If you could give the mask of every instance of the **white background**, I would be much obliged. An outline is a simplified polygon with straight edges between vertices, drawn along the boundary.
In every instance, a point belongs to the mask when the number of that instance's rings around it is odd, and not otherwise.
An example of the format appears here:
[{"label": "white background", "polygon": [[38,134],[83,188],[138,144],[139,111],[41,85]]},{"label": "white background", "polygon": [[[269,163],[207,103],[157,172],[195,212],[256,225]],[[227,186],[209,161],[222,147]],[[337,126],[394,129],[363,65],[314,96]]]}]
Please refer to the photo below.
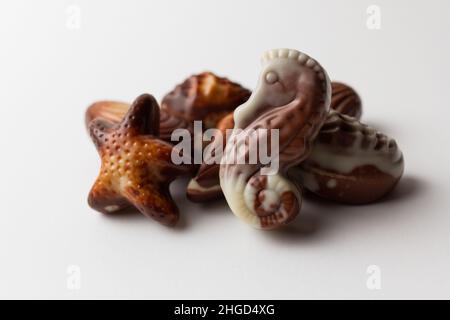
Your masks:
[{"label": "white background", "polygon": [[[450,82],[450,1],[316,1],[136,1],[26,1],[8,0],[0,3],[0,141],[1,145],[0,216],[0,298],[193,298],[450,298],[450,147]],[[137,213],[113,217],[104,216],[91,210],[86,203],[87,194],[99,170],[99,158],[84,129],[84,111],[89,104],[100,99],[132,100],[146,91],[159,98],[190,74],[210,70],[254,88],[260,70],[259,59],[264,50],[278,47],[296,48],[310,54],[324,65],[332,79],[345,81],[355,87],[363,97],[365,122],[396,138],[405,155],[406,173],[397,190],[383,202],[368,206],[346,206],[305,200],[301,215],[286,229],[273,232],[253,230],[233,216],[224,202],[199,206],[186,200],[182,189],[186,181],[178,182],[173,189],[183,219],[177,228],[169,229]],[[381,30],[368,30],[366,7],[376,3],[381,9]],[[381,290],[368,290],[366,269],[370,264],[381,267]],[[81,289],[69,291],[67,283],[69,265],[80,266]],[[80,29],[67,28],[68,6],[73,4],[81,9]]]}]

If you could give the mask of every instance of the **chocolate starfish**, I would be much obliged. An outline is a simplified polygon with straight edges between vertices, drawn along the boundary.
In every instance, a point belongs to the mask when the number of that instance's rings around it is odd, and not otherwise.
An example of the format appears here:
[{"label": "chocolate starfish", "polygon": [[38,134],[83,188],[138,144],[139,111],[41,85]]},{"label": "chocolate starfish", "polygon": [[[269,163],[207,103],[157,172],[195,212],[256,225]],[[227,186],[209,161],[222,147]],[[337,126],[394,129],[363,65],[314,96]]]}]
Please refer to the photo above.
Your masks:
[{"label": "chocolate starfish", "polygon": [[102,163],[100,174],[89,195],[88,202],[92,208],[103,213],[114,213],[133,206],[146,216],[151,217],[163,224],[171,226],[175,224],[179,217],[178,209],[170,196],[169,185],[177,176],[186,174],[191,170],[188,166],[172,164],[171,157],[173,146],[159,139],[159,107],[153,96],[144,93],[136,99],[121,122],[115,125],[103,119],[94,119],[89,126],[90,135],[98,150]]}]

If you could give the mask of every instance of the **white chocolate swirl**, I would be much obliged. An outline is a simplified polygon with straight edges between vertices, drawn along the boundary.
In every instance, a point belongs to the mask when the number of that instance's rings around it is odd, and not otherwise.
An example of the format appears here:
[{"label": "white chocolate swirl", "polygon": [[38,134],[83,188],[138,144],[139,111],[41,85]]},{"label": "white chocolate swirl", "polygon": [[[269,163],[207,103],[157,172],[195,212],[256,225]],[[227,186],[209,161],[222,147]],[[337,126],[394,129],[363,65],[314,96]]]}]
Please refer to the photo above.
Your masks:
[{"label": "white chocolate swirl", "polygon": [[[315,61],[305,54],[295,50],[277,49],[266,52],[263,56],[263,69],[257,87],[248,101],[237,108],[234,113],[235,128],[226,146],[220,169],[220,184],[225,197],[234,214],[249,224],[257,228],[268,229],[276,228],[287,223],[297,215],[301,206],[301,190],[297,185],[291,182],[287,174],[289,168],[298,164],[306,158],[310,152],[312,142],[325,119],[330,103],[331,88],[329,79],[324,69]],[[237,147],[244,144],[252,131],[261,129],[279,129],[279,170],[273,175],[264,175],[263,170],[266,166],[259,161],[255,164],[240,164],[230,163],[229,155],[236,151]],[[248,159],[252,156],[247,149],[242,158]],[[263,138],[258,135],[257,139]]]}]

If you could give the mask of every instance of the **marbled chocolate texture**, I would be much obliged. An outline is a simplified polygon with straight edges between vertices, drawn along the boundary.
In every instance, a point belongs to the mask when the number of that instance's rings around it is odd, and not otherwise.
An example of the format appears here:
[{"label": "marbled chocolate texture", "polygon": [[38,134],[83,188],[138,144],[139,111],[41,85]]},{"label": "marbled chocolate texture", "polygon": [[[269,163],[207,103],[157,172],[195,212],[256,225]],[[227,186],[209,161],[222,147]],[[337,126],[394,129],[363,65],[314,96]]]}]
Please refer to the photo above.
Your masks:
[{"label": "marbled chocolate texture", "polygon": [[[312,153],[298,166],[292,168],[289,172],[304,188],[324,198],[339,202],[351,204],[363,204],[377,201],[394,189],[402,174],[404,166],[403,156],[395,141],[354,119],[331,110],[314,143]],[[188,187],[188,194],[190,199],[197,202],[205,202],[222,197],[219,176],[219,165],[210,165],[202,164],[196,176],[192,180]],[[218,124],[222,131],[233,128],[234,124],[230,115]],[[365,135],[360,144],[355,140],[360,136]],[[369,144],[375,147],[369,149]]]},{"label": "marbled chocolate texture", "polygon": [[206,72],[188,77],[184,82],[177,86],[162,99],[162,110],[175,117],[183,119],[192,124],[196,120],[202,120],[204,129],[215,128],[217,124],[222,118],[248,99],[251,93],[240,85],[225,78],[220,77],[210,72]]},{"label": "marbled chocolate texture", "polygon": [[316,139],[310,156],[302,163],[291,171],[305,188],[324,198],[350,204],[363,204],[373,202],[384,196],[394,188],[401,177],[404,169],[404,162],[402,153],[394,140],[353,118],[334,112],[330,112],[325,123]]},{"label": "marbled chocolate texture", "polygon": [[362,104],[361,100],[359,96],[355,90],[349,86],[343,83],[337,82],[331,82],[332,90],[332,96],[331,101],[330,108],[341,113],[355,118],[359,120],[362,114]]},{"label": "marbled chocolate texture", "polygon": [[[208,159],[204,159],[203,163],[200,167],[195,177],[193,177],[188,185],[186,193],[188,198],[192,201],[197,202],[205,202],[217,199],[223,196],[222,189],[221,191],[219,176],[220,164],[208,162]],[[221,143],[215,139],[212,143],[212,148],[217,149],[224,147],[226,144],[226,130],[233,129],[234,126],[233,113],[230,113],[222,119],[217,125],[217,129],[221,131],[223,139]]]},{"label": "marbled chocolate texture", "polygon": [[[191,181],[188,186],[187,191],[188,198],[192,201],[197,202],[205,202],[221,198],[223,195],[220,185],[219,174],[219,164],[205,164],[205,163],[200,166],[196,176]],[[332,94],[330,108],[352,117],[359,118],[362,113],[362,107],[361,100],[356,92],[352,88],[345,84],[337,82],[331,82]],[[223,132],[234,127],[233,113],[230,113],[221,120],[217,127]],[[224,141],[223,147],[227,141]]]},{"label": "marbled chocolate texture", "polygon": [[[257,228],[268,229],[276,228],[289,222],[299,213],[302,199],[300,187],[292,182],[287,174],[288,169],[300,163],[309,155],[312,143],[324,121],[330,104],[331,86],[325,70],[314,60],[305,54],[295,50],[277,49],[266,52],[263,57],[263,69],[257,87],[248,101],[237,108],[234,113],[235,126],[233,134],[228,141],[220,167],[220,184],[225,197],[233,213],[247,223]],[[272,129],[279,129],[279,173],[265,176],[261,174],[262,165],[259,161],[255,164],[232,164],[227,157],[237,145],[244,143],[249,133],[257,128]],[[243,129],[242,134],[235,129]]]},{"label": "marbled chocolate texture", "polygon": [[[218,76],[210,72],[204,72],[187,78],[184,82],[177,86],[169,93],[164,97],[161,105],[160,118],[159,138],[167,142],[171,142],[171,134],[176,129],[186,129],[193,133],[193,121],[203,121],[203,129],[215,128],[217,124],[222,118],[248,99],[251,93],[239,84]],[[129,104],[120,102],[110,101],[100,101],[91,105],[86,112],[85,120],[87,128],[91,121],[97,118],[104,119],[113,123],[117,123],[121,121],[123,117],[129,109]]]}]

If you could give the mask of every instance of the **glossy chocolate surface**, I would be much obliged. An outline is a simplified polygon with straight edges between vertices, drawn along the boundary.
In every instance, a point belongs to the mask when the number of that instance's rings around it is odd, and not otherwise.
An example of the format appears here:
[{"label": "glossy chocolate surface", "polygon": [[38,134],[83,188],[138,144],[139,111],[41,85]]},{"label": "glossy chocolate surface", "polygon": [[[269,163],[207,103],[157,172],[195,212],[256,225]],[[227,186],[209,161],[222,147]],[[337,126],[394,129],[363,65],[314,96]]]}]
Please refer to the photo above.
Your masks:
[{"label": "glossy chocolate surface", "polygon": [[[235,132],[228,140],[220,168],[220,184],[225,197],[231,209],[235,215],[253,227],[264,229],[273,229],[288,223],[299,213],[302,199],[301,190],[286,174],[289,168],[298,164],[308,156],[311,144],[325,120],[330,103],[331,87],[327,74],[320,64],[302,52],[288,49],[275,49],[265,53],[263,57],[263,69],[257,87],[247,102],[239,106],[234,112]],[[279,133],[279,167],[277,173],[269,175],[263,173],[264,167],[259,159],[255,164],[238,164],[229,162],[228,157],[236,146],[245,145],[245,140],[251,132],[260,128],[269,130],[276,129]],[[244,158],[249,159],[252,155],[246,154]],[[243,129],[242,134],[236,129]]]}]

